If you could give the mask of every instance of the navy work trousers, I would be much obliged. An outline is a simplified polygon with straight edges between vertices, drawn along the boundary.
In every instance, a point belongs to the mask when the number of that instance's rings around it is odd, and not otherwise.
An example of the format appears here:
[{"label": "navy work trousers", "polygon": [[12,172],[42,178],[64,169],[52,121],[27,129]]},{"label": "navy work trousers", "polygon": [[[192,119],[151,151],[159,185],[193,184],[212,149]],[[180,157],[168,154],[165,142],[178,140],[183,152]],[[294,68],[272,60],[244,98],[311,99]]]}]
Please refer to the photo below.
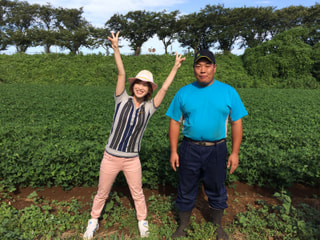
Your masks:
[{"label": "navy work trousers", "polygon": [[179,148],[179,169],[178,167],[179,184],[176,203],[179,210],[183,212],[192,210],[194,207],[198,192],[200,180],[202,180],[206,194],[207,195],[210,207],[217,209],[223,209],[227,208],[227,193],[225,185],[227,161],[226,159],[227,155],[227,150],[226,141],[212,146],[206,146],[198,145],[185,139],[184,138]]}]

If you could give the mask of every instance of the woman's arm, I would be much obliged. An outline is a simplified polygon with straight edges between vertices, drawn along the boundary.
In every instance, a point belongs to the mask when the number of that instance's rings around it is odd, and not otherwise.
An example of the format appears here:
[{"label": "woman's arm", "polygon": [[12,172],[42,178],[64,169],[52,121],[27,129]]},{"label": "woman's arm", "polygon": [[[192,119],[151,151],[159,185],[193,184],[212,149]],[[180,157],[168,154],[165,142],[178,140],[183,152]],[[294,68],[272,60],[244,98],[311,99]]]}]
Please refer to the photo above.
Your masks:
[{"label": "woman's arm", "polygon": [[177,55],[179,54],[176,51],[176,56],[175,63],[172,69],[167,78],[163,84],[160,90],[159,90],[154,98],[154,103],[155,107],[159,107],[164,98],[165,95],[175,76],[183,61],[185,61],[186,58],[181,55]]},{"label": "woman's arm", "polygon": [[118,31],[115,36],[113,32],[112,33],[112,37],[109,37],[108,35],[108,39],[111,43],[111,47],[113,48],[114,52],[114,56],[117,68],[118,74],[118,76],[116,88],[116,93],[115,91],[116,96],[119,96],[125,89],[125,72],[123,64],[121,57],[119,48],[118,44],[119,34],[120,32]]}]

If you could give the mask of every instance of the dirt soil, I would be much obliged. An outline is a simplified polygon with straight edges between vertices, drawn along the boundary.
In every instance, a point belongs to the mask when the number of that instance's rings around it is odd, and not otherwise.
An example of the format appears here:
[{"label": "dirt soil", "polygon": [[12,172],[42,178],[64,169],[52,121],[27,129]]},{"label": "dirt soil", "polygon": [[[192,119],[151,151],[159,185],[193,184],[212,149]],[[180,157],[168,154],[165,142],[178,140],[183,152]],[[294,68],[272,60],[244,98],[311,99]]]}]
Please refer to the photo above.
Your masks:
[{"label": "dirt soil", "polygon": [[[226,213],[221,224],[227,225],[233,222],[237,213],[246,212],[248,203],[254,207],[257,200],[263,200],[271,204],[280,204],[278,200],[272,195],[276,192],[270,189],[252,186],[240,182],[236,182],[227,187],[228,197],[228,207],[225,211]],[[53,187],[49,188],[41,188],[37,191],[38,197],[50,201],[54,200],[61,201],[72,201],[74,198],[88,206],[82,210],[90,212],[89,205],[85,203],[91,203],[92,197],[97,192],[97,187],[75,187],[69,191],[65,191],[59,187]],[[291,193],[291,198],[294,205],[298,205],[300,203],[305,203],[319,210],[320,210],[320,188],[307,187],[299,184],[297,184],[287,190]],[[35,203],[32,200],[27,198],[31,193],[37,190],[29,187],[19,189],[15,192],[10,194],[15,201],[10,200],[10,204],[17,209],[22,209]],[[208,205],[207,198],[203,191],[199,191],[197,202],[192,214],[199,223],[202,218],[209,220],[208,211]],[[157,190],[143,189],[147,200],[153,194],[169,195],[176,194],[176,189],[171,187],[161,187]],[[127,187],[117,187],[112,190],[123,193],[121,200],[124,205],[133,206],[129,191]]]}]

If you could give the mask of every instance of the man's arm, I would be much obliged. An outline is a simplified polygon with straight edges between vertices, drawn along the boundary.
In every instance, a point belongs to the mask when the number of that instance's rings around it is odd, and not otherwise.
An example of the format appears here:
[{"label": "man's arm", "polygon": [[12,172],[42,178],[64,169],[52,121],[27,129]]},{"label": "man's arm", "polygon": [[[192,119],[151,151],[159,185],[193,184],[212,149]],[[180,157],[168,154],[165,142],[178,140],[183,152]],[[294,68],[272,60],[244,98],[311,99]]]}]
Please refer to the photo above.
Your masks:
[{"label": "man's arm", "polygon": [[232,151],[228,159],[228,162],[227,167],[229,168],[231,165],[230,174],[231,174],[235,171],[239,164],[239,155],[240,147],[242,139],[243,133],[242,123],[242,119],[239,119],[239,120],[232,122],[231,123],[232,144]]},{"label": "man's arm", "polygon": [[174,121],[176,120],[171,119],[170,121],[169,130],[169,139],[171,150],[171,152],[170,163],[173,170],[176,171],[176,167],[179,167],[179,156],[177,151],[178,145],[179,136],[180,130],[180,122]]}]

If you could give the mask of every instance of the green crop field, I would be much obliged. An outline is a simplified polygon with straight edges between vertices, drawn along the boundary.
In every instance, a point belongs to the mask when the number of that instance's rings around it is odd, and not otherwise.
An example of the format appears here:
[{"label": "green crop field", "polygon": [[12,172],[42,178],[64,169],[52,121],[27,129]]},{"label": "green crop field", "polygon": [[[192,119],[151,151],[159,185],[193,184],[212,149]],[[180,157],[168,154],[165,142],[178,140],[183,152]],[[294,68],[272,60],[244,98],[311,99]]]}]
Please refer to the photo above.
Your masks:
[{"label": "green crop field", "polygon": [[[22,84],[0,85],[1,101],[1,120],[0,135],[1,139],[0,170],[1,184],[8,187],[21,186],[30,186],[34,187],[55,185],[67,188],[84,185],[95,185],[98,177],[98,169],[111,125],[114,109],[114,87],[90,86],[66,86]],[[261,186],[265,185],[277,188],[286,187],[294,183],[300,183],[313,186],[320,186],[320,155],[319,151],[320,143],[320,114],[318,110],[320,99],[319,90],[273,89],[238,89],[249,114],[243,119],[244,135],[240,159],[240,165],[234,176],[230,176],[229,181],[237,180]],[[142,142],[141,157],[144,169],[144,183],[154,188],[159,184],[176,184],[175,175],[170,169],[168,162],[170,154],[167,134],[168,130],[169,120],[165,115],[168,106],[177,89],[171,88],[162,105],[149,124]]]},{"label": "green crop field", "polygon": [[[67,190],[81,186],[96,186],[99,175],[99,166],[111,127],[114,110],[114,96],[116,73],[112,58],[75,56],[14,56],[7,58],[0,55],[0,74],[0,186],[0,239],[79,239],[89,215],[89,211],[82,213],[83,206],[78,202],[43,202],[35,192],[28,197],[34,203],[29,207],[19,211],[10,205],[10,194],[20,187],[43,187],[60,186]],[[319,109],[320,89],[286,89],[252,88],[254,84],[263,85],[247,76],[243,68],[240,66],[227,77],[223,69],[217,76],[236,87],[249,113],[243,120],[244,135],[240,153],[240,165],[233,175],[228,175],[228,184],[239,181],[252,185],[270,187],[279,193],[275,196],[281,201],[280,205],[272,206],[259,201],[261,207],[257,210],[248,208],[248,212],[238,215],[232,225],[226,227],[229,233],[241,232],[248,239],[320,239],[319,227],[320,211],[305,205],[298,209],[291,205],[290,198],[283,190],[296,183],[316,188],[320,187],[320,113]],[[170,151],[168,137],[169,118],[164,115],[174,95],[178,89],[193,80],[189,62],[178,74],[163,103],[150,121],[142,141],[141,158],[143,169],[143,183],[146,188],[155,189],[163,185],[177,186],[177,177],[169,165]],[[169,196],[152,196],[148,201],[152,217],[160,220],[158,225],[151,225],[153,233],[150,239],[159,239],[170,235],[176,226],[167,213],[174,208],[174,199]],[[134,68],[144,68],[143,64],[155,70],[155,77],[161,85],[173,63],[173,56],[164,56],[160,58],[145,56],[136,65],[132,55],[124,58],[125,65],[131,65],[128,70],[129,76],[136,75]],[[120,230],[126,226],[132,226],[135,230],[135,217],[133,212],[123,206],[115,192],[103,217],[108,223],[105,228],[116,224]],[[193,221],[190,236],[194,239],[210,239],[212,235],[212,227],[206,223],[197,223]],[[117,235],[105,239],[135,239],[136,232],[132,232],[130,238]],[[120,174],[115,184],[123,185],[126,179]],[[221,65],[227,67],[227,58],[221,58]],[[110,61],[99,65],[99,58]],[[231,149],[230,130],[229,126],[228,144]],[[67,231],[72,232],[69,237],[62,234]],[[233,61],[239,62],[239,58],[234,57]],[[239,73],[238,81],[233,79]],[[85,60],[89,66],[82,65]]]}]

